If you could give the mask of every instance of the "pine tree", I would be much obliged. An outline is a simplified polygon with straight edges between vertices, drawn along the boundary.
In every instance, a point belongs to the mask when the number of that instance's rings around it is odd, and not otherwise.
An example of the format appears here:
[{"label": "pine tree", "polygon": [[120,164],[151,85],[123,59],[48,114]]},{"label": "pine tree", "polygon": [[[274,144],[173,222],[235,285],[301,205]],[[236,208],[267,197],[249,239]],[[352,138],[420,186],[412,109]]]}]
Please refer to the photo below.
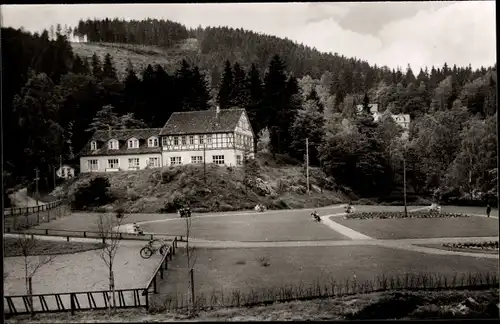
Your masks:
[{"label": "pine tree", "polygon": [[139,106],[138,106],[140,99],[140,91],[141,83],[136,74],[133,65],[129,59],[127,69],[127,75],[124,81],[124,93],[126,106],[128,111],[137,114]]},{"label": "pine tree", "polygon": [[219,91],[217,97],[217,102],[221,109],[226,109],[232,92],[232,88],[234,83],[233,80],[233,74],[230,62],[227,60],[225,63],[224,71],[223,72],[221,81],[219,87]]},{"label": "pine tree", "polygon": [[88,71],[85,70],[85,66],[83,61],[82,60],[79,55],[76,55],[73,63],[72,72],[76,74],[86,74]]},{"label": "pine tree", "polygon": [[247,77],[247,83],[248,91],[250,98],[250,102],[246,107],[250,122],[255,133],[258,134],[266,125],[261,121],[264,119],[262,115],[263,111],[262,108],[263,90],[263,86],[259,71],[254,63],[252,64],[248,72]]},{"label": "pine tree", "polygon": [[103,72],[100,59],[95,52],[94,53],[91,60],[92,60],[91,64],[92,68],[92,75],[97,79],[101,79],[102,77]]},{"label": "pine tree", "polygon": [[210,100],[210,96],[208,88],[208,84],[204,74],[202,74],[197,66],[194,66],[192,73],[192,91],[193,91],[190,102],[190,110],[206,110],[209,108],[208,101]]},{"label": "pine tree", "polygon": [[117,80],[117,75],[115,67],[113,65],[112,58],[110,54],[108,52],[105,56],[104,61],[102,72],[102,76],[103,78],[107,78],[115,80]]},{"label": "pine tree", "polygon": [[248,87],[246,83],[247,81],[246,77],[245,72],[237,62],[233,65],[233,82],[230,96],[228,104],[229,108],[233,107],[244,108],[249,104],[250,100],[250,95],[248,91]]},{"label": "pine tree", "polygon": [[324,113],[324,106],[321,102],[319,97],[314,87],[313,87],[310,92],[307,96],[305,100],[307,101],[312,100],[314,103],[318,108],[318,112],[322,114]]}]

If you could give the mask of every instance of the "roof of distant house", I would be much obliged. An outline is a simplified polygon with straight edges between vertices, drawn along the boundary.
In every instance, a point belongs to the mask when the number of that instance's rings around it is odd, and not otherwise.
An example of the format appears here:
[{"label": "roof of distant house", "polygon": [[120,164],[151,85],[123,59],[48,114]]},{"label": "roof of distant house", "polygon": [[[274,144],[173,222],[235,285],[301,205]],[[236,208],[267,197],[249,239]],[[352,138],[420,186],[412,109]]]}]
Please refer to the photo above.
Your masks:
[{"label": "roof of distant house", "polygon": [[220,109],[218,113],[216,110],[193,111],[187,112],[174,112],[161,130],[160,134],[161,136],[170,135],[179,135],[198,134],[217,133],[232,132],[238,124],[241,114],[245,112],[245,109],[237,108],[231,109]]},{"label": "roof of distant house", "polygon": [[[122,155],[134,154],[155,153],[161,152],[161,147],[148,147],[148,146],[145,140],[153,136],[159,137],[160,128],[144,128],[142,129],[124,129],[107,131],[101,130],[94,133],[94,134],[79,155],[82,156],[99,156]],[[102,143],[113,139],[124,142],[131,138],[135,138],[139,140],[139,148],[128,148],[128,145],[121,144],[119,148],[110,150],[107,145],[103,145]],[[99,143],[97,150],[91,150],[90,142],[95,141]]]}]

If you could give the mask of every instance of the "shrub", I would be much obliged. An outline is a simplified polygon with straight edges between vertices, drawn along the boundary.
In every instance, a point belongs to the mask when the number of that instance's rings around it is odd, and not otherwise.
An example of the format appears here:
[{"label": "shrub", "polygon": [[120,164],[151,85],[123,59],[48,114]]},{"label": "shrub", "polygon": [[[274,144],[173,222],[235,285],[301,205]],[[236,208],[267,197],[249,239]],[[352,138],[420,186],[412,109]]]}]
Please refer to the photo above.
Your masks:
[{"label": "shrub", "polygon": [[110,184],[108,179],[104,177],[96,177],[87,184],[81,187],[75,192],[73,201],[72,202],[72,208],[79,210],[83,210],[92,207],[97,207],[105,205],[110,203],[115,200],[113,196],[110,192]]}]

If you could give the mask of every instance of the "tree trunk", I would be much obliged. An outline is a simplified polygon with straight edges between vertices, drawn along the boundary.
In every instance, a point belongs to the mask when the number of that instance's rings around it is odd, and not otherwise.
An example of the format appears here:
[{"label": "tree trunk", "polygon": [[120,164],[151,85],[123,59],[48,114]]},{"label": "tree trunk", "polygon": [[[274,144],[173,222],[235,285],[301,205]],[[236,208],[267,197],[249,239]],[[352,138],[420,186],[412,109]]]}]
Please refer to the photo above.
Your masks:
[{"label": "tree trunk", "polygon": [[30,306],[31,310],[30,313],[30,317],[33,318],[34,316],[34,310],[33,295],[32,280],[31,276],[28,280],[28,287],[29,291],[28,294],[30,302]]}]

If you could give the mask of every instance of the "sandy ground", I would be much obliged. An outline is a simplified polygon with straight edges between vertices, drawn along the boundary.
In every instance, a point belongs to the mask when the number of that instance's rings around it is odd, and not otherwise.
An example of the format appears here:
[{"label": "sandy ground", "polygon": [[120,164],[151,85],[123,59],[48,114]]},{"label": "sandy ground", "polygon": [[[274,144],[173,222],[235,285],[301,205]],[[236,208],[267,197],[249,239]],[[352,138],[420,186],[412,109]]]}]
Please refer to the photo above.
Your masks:
[{"label": "sandy ground", "polygon": [[[78,291],[96,291],[109,289],[108,269],[101,257],[101,250],[95,250],[80,253],[60,255],[54,257],[51,262],[40,267],[33,278],[33,294],[67,293]],[[139,255],[140,246],[136,247],[120,246],[116,251],[114,270],[116,283],[116,289],[124,289],[145,288],[160,260],[160,255],[153,255],[150,259],[144,260]],[[24,277],[24,269],[25,263],[23,257],[10,257],[4,259],[4,270],[8,277],[4,279],[4,295],[22,295],[26,293]],[[41,256],[29,257],[30,269],[45,257]],[[57,308],[55,298],[51,297],[46,299],[50,309]],[[13,299],[16,309],[25,309],[21,299]],[[80,295],[79,300],[82,307],[88,305],[87,295]],[[127,304],[133,303],[133,293],[128,293],[125,297]],[[69,295],[62,296],[65,307],[70,307]],[[100,305],[104,302],[101,295],[94,297]],[[35,298],[35,309],[41,309],[40,301]]]}]

